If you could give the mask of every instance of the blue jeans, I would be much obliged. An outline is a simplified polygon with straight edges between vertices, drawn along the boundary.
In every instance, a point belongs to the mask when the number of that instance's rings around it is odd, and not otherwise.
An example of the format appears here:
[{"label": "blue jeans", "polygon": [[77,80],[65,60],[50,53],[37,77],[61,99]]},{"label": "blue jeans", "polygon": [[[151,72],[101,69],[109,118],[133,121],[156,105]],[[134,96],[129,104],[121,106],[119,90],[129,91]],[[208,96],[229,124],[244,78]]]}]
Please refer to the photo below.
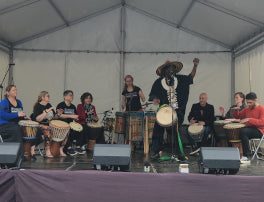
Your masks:
[{"label": "blue jeans", "polygon": [[[207,141],[208,137],[208,136],[211,132],[212,131],[212,127],[208,126],[204,126],[204,130],[202,138],[200,145],[202,148],[202,146],[206,146]],[[188,132],[188,128],[185,129],[187,130],[185,134],[187,134],[187,138],[190,144],[190,145],[194,146],[195,145],[195,141],[194,140],[190,135]]]}]

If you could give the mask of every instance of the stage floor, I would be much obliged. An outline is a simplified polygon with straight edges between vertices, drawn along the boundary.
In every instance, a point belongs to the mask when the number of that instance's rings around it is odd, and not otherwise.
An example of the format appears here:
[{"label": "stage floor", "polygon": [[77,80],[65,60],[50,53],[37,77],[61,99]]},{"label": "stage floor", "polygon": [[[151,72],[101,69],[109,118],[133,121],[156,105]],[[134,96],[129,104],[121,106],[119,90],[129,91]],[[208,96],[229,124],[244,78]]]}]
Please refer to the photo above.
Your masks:
[{"label": "stage floor", "polygon": [[[22,169],[27,169],[50,170],[66,170],[70,171],[83,170],[94,170],[94,167],[92,157],[92,153],[90,152],[83,155],[69,156],[65,157],[49,158],[44,158],[40,155],[36,155],[37,159],[38,160],[24,161],[21,166]],[[144,172],[144,162],[148,160],[151,164],[150,172],[159,173],[174,173],[179,172],[179,162],[173,161],[156,161],[150,160],[149,156],[144,155],[143,150],[139,148],[132,152],[131,165],[131,172]],[[240,169],[237,175],[260,176],[264,176],[264,161],[255,158],[250,164],[240,164]],[[199,173],[198,161],[199,157],[198,155],[194,156],[188,156],[189,170],[190,173]],[[164,156],[169,155],[171,150],[168,145],[164,150],[162,155]],[[190,152],[188,147],[185,147],[184,150],[186,154]]]}]

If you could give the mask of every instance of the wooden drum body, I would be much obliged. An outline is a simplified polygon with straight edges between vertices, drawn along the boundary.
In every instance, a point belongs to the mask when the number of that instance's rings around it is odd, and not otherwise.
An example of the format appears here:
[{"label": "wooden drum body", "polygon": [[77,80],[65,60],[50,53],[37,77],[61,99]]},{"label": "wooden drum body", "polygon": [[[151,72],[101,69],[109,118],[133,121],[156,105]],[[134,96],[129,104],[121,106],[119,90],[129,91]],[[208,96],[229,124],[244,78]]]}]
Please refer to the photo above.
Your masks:
[{"label": "wooden drum body", "polygon": [[148,135],[147,135],[149,139],[151,139],[153,135],[153,131],[156,119],[156,113],[152,112],[154,113],[145,113],[145,133],[148,133]]},{"label": "wooden drum body", "polygon": [[126,113],[126,139],[128,139],[130,141],[142,141],[143,139],[143,135],[144,129],[143,124],[144,124],[143,120],[144,114],[143,112],[130,112]]},{"label": "wooden drum body", "polygon": [[57,120],[52,120],[49,124],[49,125],[51,129],[51,133],[52,141],[50,149],[51,153],[54,157],[59,156],[60,142],[62,142],[66,137],[70,129],[70,125],[67,123],[63,121]]},{"label": "wooden drum body", "polygon": [[125,123],[126,117],[126,113],[120,112],[116,112],[115,125],[115,133],[121,134],[125,134],[126,132],[126,126],[125,128],[126,121]]},{"label": "wooden drum body", "polygon": [[243,152],[242,145],[239,133],[240,133],[241,128],[245,127],[245,124],[235,123],[231,123],[233,124],[228,124],[222,127],[224,127],[229,143],[233,146],[231,147],[236,147],[238,148],[240,153],[240,157],[242,157]]},{"label": "wooden drum body", "polygon": [[96,139],[102,134],[103,130],[104,129],[102,125],[98,123],[87,123],[87,130],[89,139],[88,146],[88,150],[93,151],[94,144],[96,143]]},{"label": "wooden drum body", "polygon": [[214,121],[214,128],[217,141],[216,145],[222,147],[226,147],[228,146],[227,137],[226,132],[225,134],[225,129],[223,127],[224,125],[232,123],[230,121],[224,120],[216,120],[218,121]]},{"label": "wooden drum body", "polygon": [[167,105],[161,105],[163,106],[159,107],[156,117],[156,120],[159,125],[166,128],[171,127],[171,126],[176,124],[177,122],[177,116],[176,112],[171,106]]},{"label": "wooden drum body", "polygon": [[36,138],[37,131],[40,126],[38,122],[33,121],[29,120],[22,120],[18,123],[22,130],[23,135],[24,147],[24,155],[29,161],[31,158],[31,144],[30,140],[32,140]]},{"label": "wooden drum body", "polygon": [[202,125],[198,125],[198,123],[195,123],[193,124],[188,127],[188,131],[189,135],[193,138],[195,142],[201,142],[203,136],[204,128]]}]

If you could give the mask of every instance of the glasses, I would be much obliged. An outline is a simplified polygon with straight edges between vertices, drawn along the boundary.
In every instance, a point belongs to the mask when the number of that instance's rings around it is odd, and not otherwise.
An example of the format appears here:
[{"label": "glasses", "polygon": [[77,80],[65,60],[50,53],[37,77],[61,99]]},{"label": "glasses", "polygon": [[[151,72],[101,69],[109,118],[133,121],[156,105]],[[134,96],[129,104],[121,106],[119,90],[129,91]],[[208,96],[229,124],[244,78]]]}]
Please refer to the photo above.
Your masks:
[{"label": "glasses", "polygon": [[47,95],[45,96],[49,98],[50,96],[51,95]]}]

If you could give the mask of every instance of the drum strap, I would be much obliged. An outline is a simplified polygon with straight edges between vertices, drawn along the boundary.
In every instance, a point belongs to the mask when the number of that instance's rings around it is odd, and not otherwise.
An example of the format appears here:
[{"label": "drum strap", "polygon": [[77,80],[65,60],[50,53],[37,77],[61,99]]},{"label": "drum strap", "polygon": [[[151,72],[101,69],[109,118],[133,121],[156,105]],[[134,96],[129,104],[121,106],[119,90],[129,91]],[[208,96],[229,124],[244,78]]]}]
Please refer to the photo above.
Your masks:
[{"label": "drum strap", "polygon": [[177,123],[177,128],[178,142],[180,150],[182,156],[185,157],[185,155],[183,149],[182,143],[179,132],[178,127],[178,120]]}]

